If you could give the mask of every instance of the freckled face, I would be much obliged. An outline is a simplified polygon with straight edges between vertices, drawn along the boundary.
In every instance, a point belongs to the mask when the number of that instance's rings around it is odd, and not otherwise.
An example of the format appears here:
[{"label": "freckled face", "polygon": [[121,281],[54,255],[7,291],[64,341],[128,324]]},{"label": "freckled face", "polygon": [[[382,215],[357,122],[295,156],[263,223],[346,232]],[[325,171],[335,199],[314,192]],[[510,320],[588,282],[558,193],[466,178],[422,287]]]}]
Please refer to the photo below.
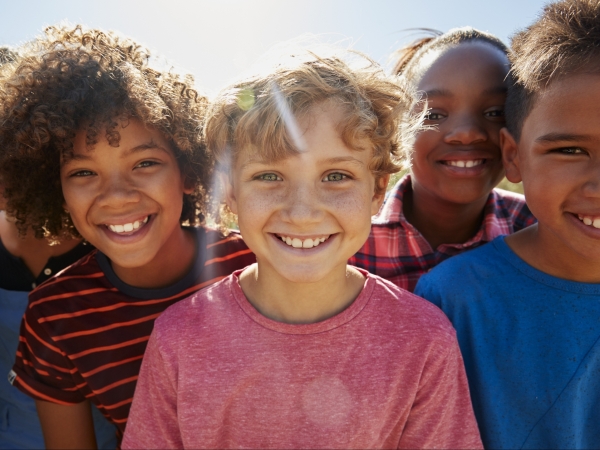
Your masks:
[{"label": "freckled face", "polygon": [[501,179],[504,173],[499,142],[499,130],[505,126],[504,115],[508,61],[504,53],[488,44],[476,42],[460,44],[432,55],[421,63],[428,64],[417,87],[426,96],[428,112],[424,123],[432,128],[421,132],[416,137],[412,159],[413,190],[422,196],[431,199],[431,203],[467,204],[486,198],[491,190]]},{"label": "freckled face", "polygon": [[369,234],[371,216],[377,212],[383,199],[383,194],[375,195],[375,179],[368,167],[372,157],[370,146],[362,150],[352,150],[345,145],[336,127],[343,115],[336,106],[319,105],[299,124],[307,150],[274,163],[266,161],[248,151],[242,151],[235,165],[228,188],[228,203],[233,212],[237,214],[240,230],[248,246],[256,255],[261,275],[278,277],[289,282],[316,282],[339,276],[345,276],[347,260],[363,245]]},{"label": "freckled face", "polygon": [[75,226],[83,237],[109,257],[115,270],[119,268],[132,269],[160,265],[161,261],[172,261],[172,253],[182,252],[178,246],[183,232],[179,223],[183,202],[183,194],[191,192],[185,188],[179,167],[168,142],[159,131],[145,128],[137,119],[131,119],[126,127],[119,129],[121,139],[118,147],[113,147],[103,138],[91,149],[87,148],[85,130],[79,131],[74,141],[73,158],[63,163],[61,169],[61,182],[65,203]]}]

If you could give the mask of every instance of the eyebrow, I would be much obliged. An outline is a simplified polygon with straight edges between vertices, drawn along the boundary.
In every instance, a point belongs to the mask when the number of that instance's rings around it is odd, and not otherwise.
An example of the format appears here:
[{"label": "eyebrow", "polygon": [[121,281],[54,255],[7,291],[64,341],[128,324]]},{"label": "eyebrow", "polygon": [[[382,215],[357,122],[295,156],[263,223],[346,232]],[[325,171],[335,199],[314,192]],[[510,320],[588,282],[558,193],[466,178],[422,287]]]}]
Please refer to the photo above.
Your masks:
[{"label": "eyebrow", "polygon": [[[158,149],[163,151],[169,153],[169,150],[156,143],[152,138],[150,141],[139,145],[125,151],[123,157],[124,157],[150,149]],[[71,154],[68,159],[65,163],[72,161],[84,161],[93,159],[86,153],[81,153],[77,154]]]},{"label": "eyebrow", "polygon": [[540,143],[570,142],[579,142],[583,141],[587,142],[592,140],[592,137],[588,135],[575,134],[569,133],[552,132],[541,136],[535,139],[535,142]]},{"label": "eyebrow", "polygon": [[[347,156],[343,157],[339,157],[329,158],[323,161],[328,164],[334,164],[338,163],[347,162],[362,166],[366,165],[363,162],[351,156]],[[258,164],[267,165],[272,163],[273,161],[262,159],[254,158],[249,160],[242,164],[241,168],[243,169],[254,164]]]}]

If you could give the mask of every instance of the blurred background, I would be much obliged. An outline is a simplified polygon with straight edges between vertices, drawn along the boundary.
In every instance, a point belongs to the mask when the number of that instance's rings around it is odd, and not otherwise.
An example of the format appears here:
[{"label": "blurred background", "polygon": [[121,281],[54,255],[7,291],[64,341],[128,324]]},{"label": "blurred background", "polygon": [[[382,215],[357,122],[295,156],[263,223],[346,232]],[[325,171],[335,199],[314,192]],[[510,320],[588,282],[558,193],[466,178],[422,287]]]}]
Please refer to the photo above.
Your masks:
[{"label": "blurred background", "polygon": [[277,44],[307,34],[318,35],[321,40],[336,42],[366,53],[388,68],[388,56],[399,47],[418,37],[414,28],[432,28],[445,31],[451,28],[468,25],[493,33],[508,43],[511,34],[532,22],[545,4],[546,0],[428,0],[186,0],[30,0],[26,2],[0,0],[0,45],[16,46],[35,37],[45,26],[64,21],[115,30],[127,35],[167,58],[168,63],[195,74],[198,89],[212,95],[234,79],[264,53]]}]

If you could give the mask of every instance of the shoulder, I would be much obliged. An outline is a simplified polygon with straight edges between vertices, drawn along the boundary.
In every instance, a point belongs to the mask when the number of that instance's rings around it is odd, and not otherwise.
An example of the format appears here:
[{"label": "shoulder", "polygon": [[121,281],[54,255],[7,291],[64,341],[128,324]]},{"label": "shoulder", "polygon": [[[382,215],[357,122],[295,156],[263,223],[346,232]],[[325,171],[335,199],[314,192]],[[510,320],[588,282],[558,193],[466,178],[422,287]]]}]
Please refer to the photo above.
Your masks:
[{"label": "shoulder", "polygon": [[382,323],[394,323],[395,334],[401,334],[407,332],[413,335],[418,335],[428,339],[454,342],[455,336],[455,331],[445,314],[436,306],[423,298],[397,286],[389,281],[375,275],[369,274],[368,276],[371,282],[376,283],[371,298],[380,304],[379,312],[382,317]]},{"label": "shoulder", "polygon": [[207,227],[199,227],[197,233],[204,235],[204,249],[209,258],[206,259],[215,258],[241,258],[246,259],[252,262],[255,260],[254,256],[243,240],[239,232],[234,230],[230,231],[227,235],[222,234],[219,230]]},{"label": "shoulder", "polygon": [[30,301],[69,293],[86,292],[90,289],[102,285],[106,285],[108,282],[96,259],[97,250],[93,250],[92,252],[80,259],[70,266],[55,275],[41,284],[30,293]]},{"label": "shoulder", "polygon": [[232,290],[232,284],[238,282],[234,274],[232,274],[205,288],[198,291],[168,307],[155,322],[155,332],[164,335],[172,334],[175,335],[182,335],[186,333],[189,328],[196,330],[203,327],[203,324],[209,324],[216,320],[224,319],[224,315],[228,313],[226,311],[231,305],[230,299],[234,301]]},{"label": "shoulder", "polygon": [[494,203],[495,214],[500,218],[506,218],[512,221],[514,225],[514,231],[517,231],[536,222],[535,218],[529,209],[526,203],[525,198],[522,194],[512,192],[497,188],[492,191],[492,196]]}]

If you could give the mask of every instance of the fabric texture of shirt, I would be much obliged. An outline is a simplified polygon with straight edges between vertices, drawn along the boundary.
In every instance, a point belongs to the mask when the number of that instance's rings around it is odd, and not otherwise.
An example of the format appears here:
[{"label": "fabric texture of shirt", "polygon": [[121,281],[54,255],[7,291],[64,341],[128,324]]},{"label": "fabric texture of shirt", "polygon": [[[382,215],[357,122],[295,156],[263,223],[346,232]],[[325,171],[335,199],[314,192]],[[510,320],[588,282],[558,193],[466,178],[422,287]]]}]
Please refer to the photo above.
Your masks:
[{"label": "fabric texture of shirt", "polygon": [[30,291],[57,273],[75,262],[92,251],[93,247],[87,243],[83,242],[67,252],[61,255],[50,257],[39,275],[35,277],[23,261],[19,258],[11,254],[0,240],[0,289],[4,289],[8,291]]},{"label": "fabric texture of shirt", "polygon": [[241,290],[237,272],[225,280],[198,293],[170,308],[158,319],[145,356],[122,448],[482,448],[471,405],[463,365],[453,329],[445,316],[431,304],[378,277],[366,274],[364,289],[350,307],[333,317],[314,324],[286,324],[263,317],[248,301]]},{"label": "fabric texture of shirt", "polygon": [[196,233],[197,255],[193,267],[181,280],[170,286],[159,289],[142,289],[125,284],[116,276],[106,256],[97,250],[33,291],[24,318],[16,360],[13,370],[16,375],[13,384],[25,393],[37,399],[66,405],[79,403],[88,398],[123,432],[127,419],[143,355],[156,318],[169,306],[196,291],[225,277],[234,271],[255,261],[254,255],[247,248],[239,235],[231,235],[225,238],[216,231],[199,228],[189,231]]},{"label": "fabric texture of shirt", "polygon": [[384,203],[378,214],[373,218],[370,235],[361,249],[350,259],[349,263],[385,278],[400,287],[412,292],[420,276],[448,258],[491,241],[498,236],[511,234],[536,222],[535,218],[528,208],[522,195],[498,189],[494,189],[490,194],[484,207],[482,224],[476,234],[466,242],[457,244],[442,244],[434,250],[418,230],[406,220],[403,211],[403,197],[412,189],[410,175],[405,175],[387,195]]},{"label": "fabric texture of shirt", "polygon": [[577,448],[599,448],[600,442],[600,284],[580,283],[553,277],[530,266],[517,256],[500,237],[488,245],[446,261],[420,279],[415,292],[439,306],[449,317],[456,329],[466,367],[475,412],[486,448],[500,449]]},{"label": "fabric texture of shirt", "polygon": [[[22,318],[28,303],[28,294],[34,282],[40,283],[51,276],[43,273],[36,279],[21,259],[10,254],[0,240],[0,370],[2,374],[7,374],[13,366],[19,340],[19,331]],[[44,448],[45,444],[34,400],[11,386],[5,377],[0,378],[0,449],[25,449]],[[116,428],[94,407],[92,411],[98,449],[116,448]],[[90,252],[94,248],[89,245],[80,245],[58,257],[50,258],[45,267],[50,268],[52,273],[56,273],[65,268]]]}]

